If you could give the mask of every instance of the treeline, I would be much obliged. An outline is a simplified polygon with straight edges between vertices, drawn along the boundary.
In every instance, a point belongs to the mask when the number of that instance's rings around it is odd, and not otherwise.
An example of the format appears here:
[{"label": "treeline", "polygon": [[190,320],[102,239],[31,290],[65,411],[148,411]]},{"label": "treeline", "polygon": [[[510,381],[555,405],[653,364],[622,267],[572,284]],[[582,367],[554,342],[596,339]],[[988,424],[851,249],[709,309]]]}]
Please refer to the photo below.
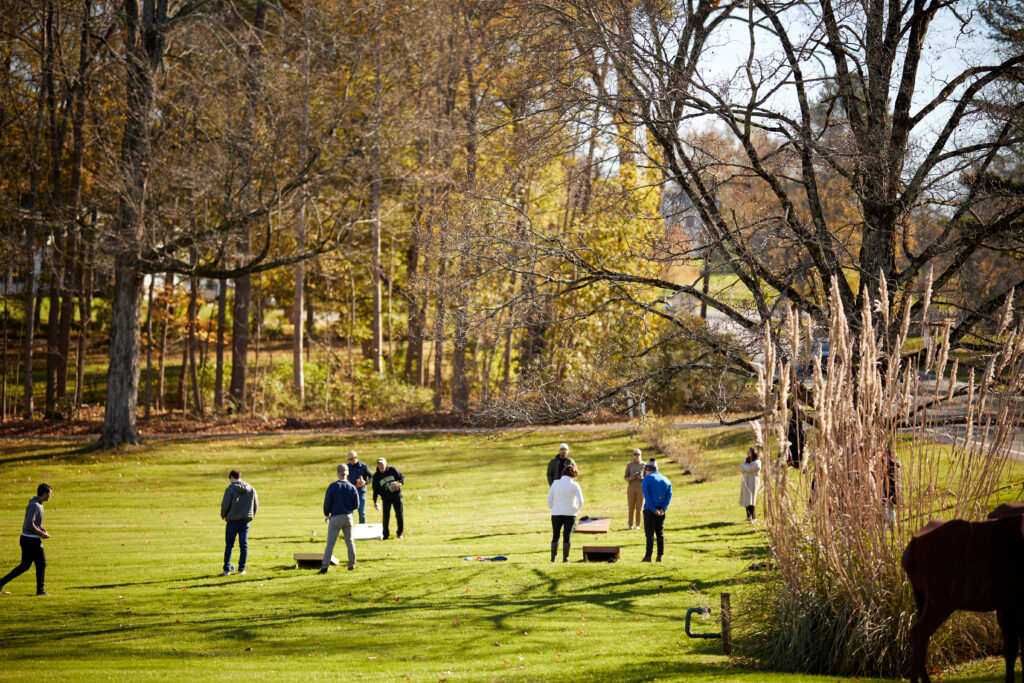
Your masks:
[{"label": "treeline", "polygon": [[[181,353],[174,407],[202,413],[252,411],[267,323],[286,310],[291,372],[289,398],[289,410],[325,409],[391,388],[429,409],[518,421],[571,420],[604,403],[625,409],[633,400],[726,409],[754,376],[763,330],[780,328],[783,303],[795,305],[808,344],[830,324],[833,281],[855,336],[866,297],[893,339],[907,320],[924,327],[922,291],[934,290],[939,333],[956,348],[997,348],[992,319],[1024,282],[1020,274],[1022,197],[1019,184],[1021,139],[1019,15],[984,7],[996,39],[994,50],[963,49],[961,73],[940,77],[925,67],[944,45],[931,26],[964,21],[957,2],[836,14],[827,0],[790,3],[701,0],[681,2],[439,2],[387,0],[32,0],[8,6],[0,21],[1,234],[10,290],[8,362],[20,369],[20,413],[65,416],[80,402],[89,349],[107,349],[103,446],[137,441],[137,411],[166,409],[158,379],[167,357]],[[45,355],[45,391],[38,407],[32,371]],[[204,308],[199,290],[217,293]]]},{"label": "treeline", "polygon": [[[286,309],[292,321],[292,390],[301,409],[307,389],[304,354],[352,379],[364,359],[370,372],[430,390],[433,409],[463,412],[507,394],[516,375],[535,371],[542,383],[579,376],[586,335],[541,288],[557,279],[561,263],[542,264],[531,243],[534,231],[565,232],[598,209],[609,218],[587,227],[612,245],[655,228],[659,192],[630,169],[598,170],[617,149],[585,122],[566,122],[563,84],[553,42],[565,40],[564,30],[496,3],[195,2],[175,3],[41,0],[20,5],[3,18],[4,245],[8,275],[22,299],[10,307],[22,368],[32,367],[41,349],[46,361],[45,398],[38,407],[32,372],[21,372],[21,413],[61,417],[81,402],[84,363],[90,349],[110,346],[106,441],[135,441],[135,407],[165,409],[164,364],[168,339],[182,349],[175,407],[246,412],[252,405],[254,352],[268,307]],[[200,321],[203,287],[216,291],[215,311]],[[202,394],[206,365],[213,379],[212,399]],[[40,300],[49,312],[40,329]],[[109,312],[95,325],[97,305]],[[628,170],[631,187],[619,186]]]}]

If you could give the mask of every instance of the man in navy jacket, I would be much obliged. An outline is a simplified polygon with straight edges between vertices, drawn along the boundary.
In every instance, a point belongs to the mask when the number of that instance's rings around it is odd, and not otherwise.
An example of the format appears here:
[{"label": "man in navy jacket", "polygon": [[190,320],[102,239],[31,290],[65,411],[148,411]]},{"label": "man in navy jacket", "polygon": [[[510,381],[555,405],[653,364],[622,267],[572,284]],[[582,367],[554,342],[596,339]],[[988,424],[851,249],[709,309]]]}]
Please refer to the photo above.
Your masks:
[{"label": "man in navy jacket", "polygon": [[323,505],[325,520],[328,524],[327,543],[324,552],[320,574],[327,574],[333,551],[339,532],[343,532],[348,555],[348,570],[354,570],[356,562],[356,556],[352,530],[353,522],[352,513],[358,506],[358,494],[354,486],[347,481],[348,466],[340,463],[337,467],[337,480],[328,486]]},{"label": "man in navy jacket", "polygon": [[664,529],[665,515],[672,496],[672,490],[670,481],[658,471],[658,465],[653,458],[645,464],[642,485],[644,500],[643,518],[646,541],[646,552],[642,562],[650,562],[652,554],[654,537],[657,536],[657,556],[656,561],[661,562],[664,550]]},{"label": "man in navy jacket", "polygon": [[359,501],[358,510],[359,524],[365,524],[366,485],[371,481],[372,474],[368,466],[359,460],[356,450],[350,450],[347,455],[348,461],[348,471],[347,480],[354,485],[357,491]]}]

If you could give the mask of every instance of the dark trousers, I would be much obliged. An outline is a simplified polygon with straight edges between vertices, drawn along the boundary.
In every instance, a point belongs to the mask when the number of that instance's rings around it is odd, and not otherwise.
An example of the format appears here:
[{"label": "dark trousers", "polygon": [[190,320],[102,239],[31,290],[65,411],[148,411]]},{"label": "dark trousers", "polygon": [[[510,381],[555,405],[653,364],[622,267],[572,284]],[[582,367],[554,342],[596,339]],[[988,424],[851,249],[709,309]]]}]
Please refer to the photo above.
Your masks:
[{"label": "dark trousers", "polygon": [[559,537],[561,534],[563,549],[563,561],[567,561],[570,549],[570,541],[575,521],[575,516],[567,515],[551,515],[553,533],[551,543],[551,562],[555,561],[557,554],[557,550]]},{"label": "dark trousers", "polygon": [[397,524],[397,536],[402,536],[404,528],[403,499],[400,497],[393,498],[383,497],[383,521],[382,538],[385,539],[389,538],[389,525],[391,512],[393,507]]},{"label": "dark trousers", "polygon": [[755,506],[751,505],[746,506],[747,519],[753,519],[755,515]]},{"label": "dark trousers", "polygon": [[249,521],[245,520],[239,520],[237,521],[228,521],[226,525],[226,534],[223,571],[229,571],[232,552],[236,536],[237,536],[240,553],[239,560],[238,571],[242,571],[246,568],[247,554],[247,540],[249,529]]},{"label": "dark trousers", "polygon": [[656,514],[648,509],[643,510],[644,529],[646,540],[646,552],[645,557],[650,558],[652,554],[654,537],[657,537],[657,556],[662,557],[664,550],[664,528],[665,516]]},{"label": "dark trousers", "polygon": [[42,539],[20,536],[20,543],[22,555],[21,563],[0,580],[0,587],[28,570],[33,563],[35,563],[37,592],[44,592],[46,562],[42,543]]}]

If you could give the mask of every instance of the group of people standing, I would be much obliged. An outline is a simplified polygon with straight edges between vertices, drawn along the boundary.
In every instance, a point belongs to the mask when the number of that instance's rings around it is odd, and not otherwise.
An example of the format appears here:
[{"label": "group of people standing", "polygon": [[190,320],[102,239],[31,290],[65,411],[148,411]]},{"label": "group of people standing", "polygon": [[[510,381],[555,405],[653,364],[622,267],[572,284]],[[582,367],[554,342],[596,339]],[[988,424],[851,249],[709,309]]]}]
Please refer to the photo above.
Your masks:
[{"label": "group of people standing", "polygon": [[[656,561],[661,562],[664,554],[664,527],[666,512],[672,499],[672,488],[670,480],[659,472],[658,464],[654,458],[643,464],[641,449],[634,449],[631,462],[627,464],[625,474],[629,523],[627,528],[631,530],[639,529],[642,517],[647,549],[641,562],[651,562],[656,539],[657,549]],[[549,486],[548,501],[552,521],[551,562],[556,563],[559,540],[561,536],[563,562],[568,562],[572,533],[577,516],[584,503],[582,490],[576,480],[579,474],[576,464],[569,456],[569,444],[561,443],[557,455],[548,463],[547,476]]]},{"label": "group of people standing", "polygon": [[[390,515],[394,510],[397,526],[397,538],[402,540],[404,532],[404,509],[402,493],[405,477],[395,467],[389,466],[385,458],[378,458],[376,470],[372,474],[368,466],[359,460],[357,452],[353,450],[347,454],[347,462],[336,466],[337,479],[327,487],[323,503],[323,513],[327,529],[327,537],[320,574],[327,574],[339,533],[343,537],[347,551],[347,569],[354,570],[356,566],[356,555],[353,533],[355,523],[353,515],[358,514],[358,524],[365,524],[366,486],[372,485],[374,508],[380,510],[379,500],[383,502],[382,540],[390,537]],[[239,470],[229,472],[229,484],[224,493],[221,506],[221,517],[226,523],[225,549],[222,576],[228,576],[233,568],[230,562],[236,540],[239,546],[239,562],[237,574],[245,575],[248,556],[247,542],[249,526],[258,511],[258,497],[254,488],[242,480]]]}]

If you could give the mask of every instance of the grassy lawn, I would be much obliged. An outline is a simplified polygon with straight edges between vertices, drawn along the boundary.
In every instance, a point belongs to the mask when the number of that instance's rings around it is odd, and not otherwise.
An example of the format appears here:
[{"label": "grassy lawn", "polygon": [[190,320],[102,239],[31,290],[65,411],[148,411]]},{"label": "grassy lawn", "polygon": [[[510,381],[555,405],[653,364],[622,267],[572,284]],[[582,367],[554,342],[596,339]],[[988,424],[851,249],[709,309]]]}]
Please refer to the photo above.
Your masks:
[{"label": "grassy lawn", "polygon": [[[719,640],[689,640],[682,623],[688,606],[710,605],[718,617],[719,592],[757,591],[760,574],[748,567],[765,556],[760,528],[742,522],[736,465],[747,438],[742,432],[715,442],[715,481],[696,485],[670,463],[663,470],[675,483],[668,521],[665,563],[641,564],[643,532],[625,530],[624,467],[632,447],[645,445],[628,432],[578,433],[541,432],[490,439],[478,436],[287,436],[195,441],[152,440],[138,451],[77,453],[78,444],[4,443],[0,448],[0,573],[18,562],[18,532],[26,502],[40,480],[56,487],[46,511],[49,598],[35,598],[31,571],[9,584],[0,599],[0,639],[4,654],[0,680],[25,680],[43,675],[50,680],[268,680],[306,678],[314,680],[527,681],[568,680],[831,681],[836,678],[762,672],[723,657]],[[359,564],[355,572],[294,569],[292,553],[322,551],[321,496],[350,446],[369,464],[384,455],[406,475],[406,539],[358,542]],[[587,502],[583,514],[612,516],[612,532],[606,536],[575,535],[571,563],[548,564],[549,513],[546,507],[545,465],[563,440],[570,442]],[[251,530],[248,576],[219,577],[224,534],[218,504],[233,466],[258,490],[261,507]],[[623,546],[618,564],[582,564],[581,547],[587,543]],[[962,672],[947,673],[946,680],[997,680],[999,662],[989,661]],[[465,561],[464,557],[508,555],[508,562]],[[696,623],[699,630],[718,630],[714,620]],[[368,521],[378,522],[381,514],[368,511]],[[334,551],[344,563],[344,545]]]}]

